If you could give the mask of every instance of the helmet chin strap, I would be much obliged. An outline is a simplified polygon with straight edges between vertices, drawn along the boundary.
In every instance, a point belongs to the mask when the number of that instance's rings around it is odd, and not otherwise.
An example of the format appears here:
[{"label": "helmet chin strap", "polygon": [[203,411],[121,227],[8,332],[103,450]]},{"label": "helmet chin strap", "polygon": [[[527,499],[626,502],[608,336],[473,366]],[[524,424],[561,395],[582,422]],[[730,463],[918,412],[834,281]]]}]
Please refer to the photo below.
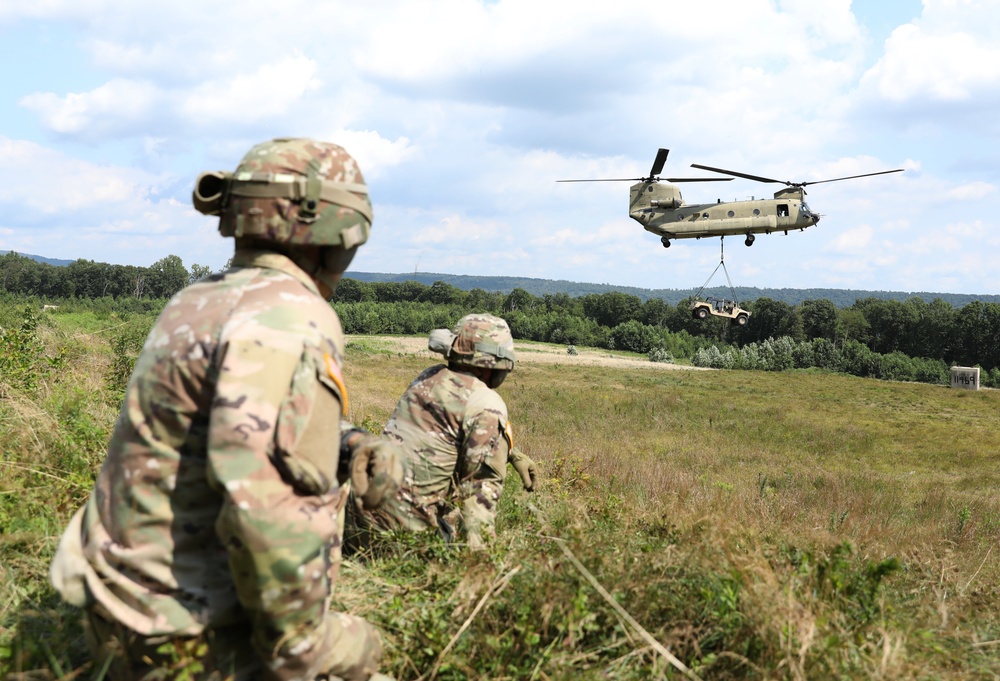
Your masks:
[{"label": "helmet chin strap", "polygon": [[342,273],[332,273],[325,269],[321,269],[318,273],[311,276],[323,285],[330,289],[330,293],[328,298],[332,297],[339,283]]}]

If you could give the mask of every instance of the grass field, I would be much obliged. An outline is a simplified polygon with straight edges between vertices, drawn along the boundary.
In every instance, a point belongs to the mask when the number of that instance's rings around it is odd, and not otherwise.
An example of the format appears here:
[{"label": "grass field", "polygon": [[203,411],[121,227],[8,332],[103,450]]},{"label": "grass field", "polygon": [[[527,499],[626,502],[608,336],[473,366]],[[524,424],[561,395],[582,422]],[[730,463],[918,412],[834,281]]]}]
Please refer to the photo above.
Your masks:
[{"label": "grass field", "polygon": [[[541,466],[540,490],[526,494],[512,471],[502,499],[497,541],[489,551],[473,554],[421,538],[385,537],[367,555],[343,565],[335,605],[369,618],[386,633],[386,671],[402,679],[683,678],[676,670],[602,598],[560,546],[564,545],[629,614],[700,679],[933,679],[1000,677],[1000,498],[995,494],[1000,480],[1000,391],[963,392],[928,385],[887,383],[829,374],[798,372],[653,371],[524,361],[499,390],[510,408],[516,440]],[[0,675],[24,680],[92,676],[74,611],[61,605],[46,581],[47,566],[64,523],[89,491],[116,413],[114,351],[128,347],[120,334],[147,320],[99,320],[79,315],[42,318],[36,334],[47,356],[62,358],[31,388],[0,384]],[[374,427],[385,422],[402,390],[429,360],[392,351],[389,344],[367,339],[349,344],[346,374],[354,422]]]}]

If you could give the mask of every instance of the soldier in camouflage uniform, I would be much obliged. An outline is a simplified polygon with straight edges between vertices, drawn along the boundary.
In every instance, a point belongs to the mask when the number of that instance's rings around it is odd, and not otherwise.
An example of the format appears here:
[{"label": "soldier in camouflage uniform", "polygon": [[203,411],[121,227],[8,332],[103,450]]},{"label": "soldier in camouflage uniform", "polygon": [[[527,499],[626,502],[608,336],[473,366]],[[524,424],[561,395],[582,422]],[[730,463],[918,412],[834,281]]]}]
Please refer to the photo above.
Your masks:
[{"label": "soldier in camouflage uniform", "polygon": [[350,478],[367,507],[396,492],[403,471],[392,445],[373,436],[355,439],[345,453],[335,446],[349,398],[341,373],[343,338],[339,320],[327,301],[358,247],[368,239],[373,214],[364,181],[352,157],[337,145],[302,139],[280,139],[254,146],[233,173],[203,173],[193,198],[200,212],[220,216],[220,233],[237,238],[232,268],[188,286],[167,303],[138,357],[104,463],[89,501],[71,520],[50,570],[53,582],[66,600],[87,610],[87,633],[98,669],[107,664],[112,679],[166,678],[184,669],[192,678],[310,680],[316,678],[370,679],[382,654],[378,634],[364,619],[327,611],[340,556],[340,537]]},{"label": "soldier in camouflage uniform", "polygon": [[515,359],[512,336],[506,321],[491,315],[475,314],[462,318],[451,332],[442,328],[431,333],[428,347],[446,357],[449,365],[436,365],[422,372],[402,395],[382,435],[401,447],[406,471],[401,489],[377,509],[366,509],[354,499],[349,500],[345,543],[353,551],[369,542],[372,530],[438,531],[449,541],[456,538],[477,549],[494,533],[496,507],[502,490],[508,459],[513,463],[529,492],[534,487],[534,463],[513,446],[513,436],[505,402],[495,390],[514,367]]}]

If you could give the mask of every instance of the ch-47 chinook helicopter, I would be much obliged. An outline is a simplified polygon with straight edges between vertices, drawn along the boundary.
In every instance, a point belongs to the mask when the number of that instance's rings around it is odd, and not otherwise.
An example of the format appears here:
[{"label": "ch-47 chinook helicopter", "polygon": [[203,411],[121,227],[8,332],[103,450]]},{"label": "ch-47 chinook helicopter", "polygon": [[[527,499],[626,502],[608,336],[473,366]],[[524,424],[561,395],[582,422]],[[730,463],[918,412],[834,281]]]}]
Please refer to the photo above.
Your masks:
[{"label": "ch-47 chinook helicopter", "polygon": [[787,185],[775,193],[773,199],[759,199],[708,204],[685,204],[679,188],[667,183],[729,180],[733,178],[659,178],[669,151],[661,147],[656,156],[648,177],[587,180],[557,180],[562,182],[607,181],[635,181],[630,190],[629,216],[641,224],[648,231],[660,236],[662,245],[669,248],[672,239],[697,238],[745,234],[744,244],[749,247],[753,244],[756,234],[805,229],[817,223],[821,216],[811,211],[804,199],[806,185],[824,183],[899,172],[904,169],[898,169],[810,182],[795,182],[778,180],[697,164],[691,167],[767,183],[778,183]]}]

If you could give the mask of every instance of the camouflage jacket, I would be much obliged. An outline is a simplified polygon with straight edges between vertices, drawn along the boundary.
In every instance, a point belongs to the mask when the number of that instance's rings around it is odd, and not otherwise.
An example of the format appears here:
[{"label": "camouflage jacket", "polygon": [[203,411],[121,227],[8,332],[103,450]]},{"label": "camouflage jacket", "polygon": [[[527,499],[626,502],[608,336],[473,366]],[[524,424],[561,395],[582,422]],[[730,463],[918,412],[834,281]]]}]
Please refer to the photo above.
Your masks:
[{"label": "camouflage jacket", "polygon": [[253,622],[253,644],[274,679],[310,678],[328,670],[320,668],[346,616],[326,613],[339,555],[339,525],[347,491],[336,484],[339,420],[348,403],[340,372],[343,340],[339,319],[309,277],[283,255],[264,251],[238,251],[230,270],[196,282],[170,300],[152,330],[135,365],[107,455],[90,498],[66,531],[51,570],[53,582],[68,601],[90,608],[142,635],[193,636],[239,622]]},{"label": "camouflage jacket", "polygon": [[400,491],[375,512],[366,512],[369,522],[384,529],[405,529],[413,531],[440,529],[447,534],[455,533],[473,546],[481,545],[485,536],[493,536],[497,502],[501,494],[511,442],[511,430],[504,401],[496,392],[470,373],[454,371],[443,365],[437,365],[422,372],[403,394],[382,434],[398,443],[404,453],[406,473]]}]

